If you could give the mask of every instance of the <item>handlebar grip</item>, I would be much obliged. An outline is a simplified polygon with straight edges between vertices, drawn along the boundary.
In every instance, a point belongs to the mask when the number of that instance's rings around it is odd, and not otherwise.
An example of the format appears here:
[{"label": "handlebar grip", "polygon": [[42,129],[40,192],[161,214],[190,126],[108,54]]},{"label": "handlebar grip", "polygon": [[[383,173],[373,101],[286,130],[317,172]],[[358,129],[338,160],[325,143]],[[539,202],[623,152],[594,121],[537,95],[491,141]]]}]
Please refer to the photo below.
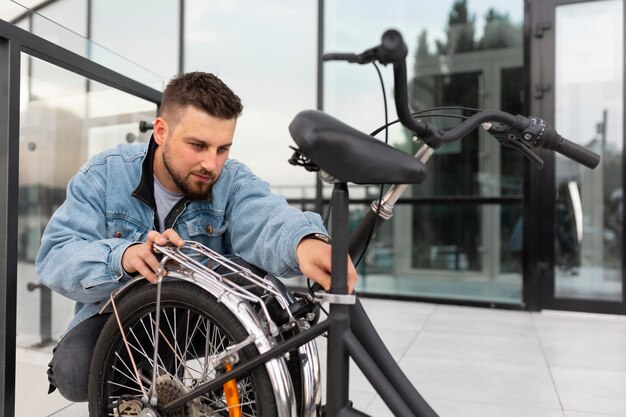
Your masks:
[{"label": "handlebar grip", "polygon": [[600,156],[597,154],[571,141],[562,138],[560,145],[554,150],[557,152],[591,169],[595,168],[600,163]]},{"label": "handlebar grip", "polygon": [[559,135],[554,129],[550,129],[546,134],[545,140],[542,146],[542,148],[550,149],[587,167],[593,169],[600,163],[600,155],[582,146],[568,140]]},{"label": "handlebar grip", "polygon": [[354,62],[358,62],[358,58],[359,58],[357,54],[349,53],[327,53],[322,56],[323,61],[345,61],[353,63]]}]

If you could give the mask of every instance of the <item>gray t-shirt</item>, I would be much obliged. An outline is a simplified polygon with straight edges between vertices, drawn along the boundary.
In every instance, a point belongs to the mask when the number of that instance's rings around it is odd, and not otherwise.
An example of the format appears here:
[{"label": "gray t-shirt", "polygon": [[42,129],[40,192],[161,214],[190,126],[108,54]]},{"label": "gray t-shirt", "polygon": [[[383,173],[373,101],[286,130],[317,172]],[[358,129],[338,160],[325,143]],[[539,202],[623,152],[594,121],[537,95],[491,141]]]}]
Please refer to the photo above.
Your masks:
[{"label": "gray t-shirt", "polygon": [[154,195],[159,221],[159,232],[163,232],[165,229],[165,219],[177,202],[184,197],[184,193],[175,193],[168,190],[161,185],[154,175]]}]

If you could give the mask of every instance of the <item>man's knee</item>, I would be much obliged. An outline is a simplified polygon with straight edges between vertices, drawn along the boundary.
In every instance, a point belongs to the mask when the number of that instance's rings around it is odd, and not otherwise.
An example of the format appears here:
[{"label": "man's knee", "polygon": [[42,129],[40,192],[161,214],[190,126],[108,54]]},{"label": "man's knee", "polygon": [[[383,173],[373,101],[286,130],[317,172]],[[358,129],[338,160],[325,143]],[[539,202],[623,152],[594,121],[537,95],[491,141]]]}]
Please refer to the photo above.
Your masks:
[{"label": "man's knee", "polygon": [[66,334],[54,349],[52,359],[49,365],[48,376],[51,386],[51,393],[56,386],[62,396],[73,402],[83,402],[88,400],[88,390],[89,372],[93,353],[99,335],[109,315],[98,315],[90,318],[80,323]]}]

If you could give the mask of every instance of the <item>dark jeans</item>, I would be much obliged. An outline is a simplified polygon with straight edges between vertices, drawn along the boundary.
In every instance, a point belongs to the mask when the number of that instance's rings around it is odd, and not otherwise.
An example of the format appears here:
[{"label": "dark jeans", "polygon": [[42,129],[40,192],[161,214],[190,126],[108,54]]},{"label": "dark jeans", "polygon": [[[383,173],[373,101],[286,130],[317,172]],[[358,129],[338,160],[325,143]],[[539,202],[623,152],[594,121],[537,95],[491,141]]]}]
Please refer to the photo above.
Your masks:
[{"label": "dark jeans", "polygon": [[50,384],[49,394],[57,388],[63,397],[73,402],[84,402],[88,400],[88,388],[89,372],[93,353],[98,338],[103,327],[111,314],[102,314],[90,318],[83,321],[70,330],[53,350],[53,358],[49,364],[48,377]]}]

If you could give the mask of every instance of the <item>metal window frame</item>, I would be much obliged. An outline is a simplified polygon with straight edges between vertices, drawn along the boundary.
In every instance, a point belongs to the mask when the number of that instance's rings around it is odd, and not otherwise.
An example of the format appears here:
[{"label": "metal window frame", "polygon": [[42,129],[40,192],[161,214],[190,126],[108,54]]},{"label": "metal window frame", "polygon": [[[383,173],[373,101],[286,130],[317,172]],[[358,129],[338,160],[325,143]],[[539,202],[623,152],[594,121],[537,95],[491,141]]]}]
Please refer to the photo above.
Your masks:
[{"label": "metal window frame", "polygon": [[156,104],[158,109],[162,99],[162,93],[139,82],[125,76],[0,19],[0,226],[0,415],[7,417],[14,417],[15,411],[16,325],[17,285],[17,243],[19,163],[19,144],[21,53],[27,54],[92,80]]}]

